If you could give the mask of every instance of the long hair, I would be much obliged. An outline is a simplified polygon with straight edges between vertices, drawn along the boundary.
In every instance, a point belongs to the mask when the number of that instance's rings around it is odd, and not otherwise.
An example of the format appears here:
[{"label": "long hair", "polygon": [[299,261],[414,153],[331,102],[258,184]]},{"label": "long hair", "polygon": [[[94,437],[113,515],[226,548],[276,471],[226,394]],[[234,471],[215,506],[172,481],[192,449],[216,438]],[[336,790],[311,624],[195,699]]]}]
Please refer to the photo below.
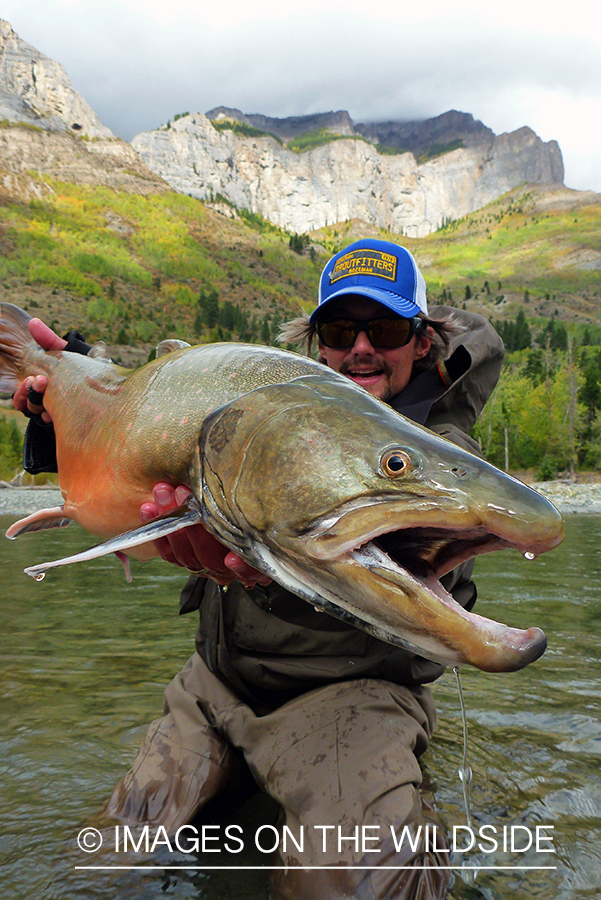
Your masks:
[{"label": "long hair", "polygon": [[[432,318],[420,312],[418,317],[426,323],[426,330],[422,333],[432,339],[432,345],[427,355],[414,363],[414,369],[419,370],[434,368],[440,360],[444,360],[448,350],[451,336],[463,330],[462,326],[455,321],[452,314],[441,318]],[[304,314],[280,325],[277,339],[279,343],[291,345],[299,345],[307,356],[313,356],[313,346],[317,336],[316,325],[310,322],[309,314]],[[421,340],[423,335],[417,334],[417,341]],[[326,361],[318,354],[319,361]]]}]

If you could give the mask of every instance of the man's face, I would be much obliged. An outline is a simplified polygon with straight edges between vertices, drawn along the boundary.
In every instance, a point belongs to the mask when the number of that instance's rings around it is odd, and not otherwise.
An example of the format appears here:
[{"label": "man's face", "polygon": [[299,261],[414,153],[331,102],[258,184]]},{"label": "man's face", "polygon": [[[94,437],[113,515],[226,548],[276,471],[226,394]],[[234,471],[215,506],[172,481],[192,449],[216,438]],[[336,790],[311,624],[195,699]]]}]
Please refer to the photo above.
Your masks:
[{"label": "man's face", "polygon": [[[388,350],[375,348],[371,344],[365,332],[360,332],[357,336],[354,345],[348,349],[339,350],[327,347],[319,341],[319,349],[328,366],[345,375],[379,399],[388,401],[406,387],[409,382],[414,362],[428,354],[432,341],[427,335],[413,336],[409,343],[401,347]],[[328,317],[338,315],[366,321],[377,318],[389,318],[394,315],[389,309],[376,301],[360,296],[347,296],[328,304]]]}]

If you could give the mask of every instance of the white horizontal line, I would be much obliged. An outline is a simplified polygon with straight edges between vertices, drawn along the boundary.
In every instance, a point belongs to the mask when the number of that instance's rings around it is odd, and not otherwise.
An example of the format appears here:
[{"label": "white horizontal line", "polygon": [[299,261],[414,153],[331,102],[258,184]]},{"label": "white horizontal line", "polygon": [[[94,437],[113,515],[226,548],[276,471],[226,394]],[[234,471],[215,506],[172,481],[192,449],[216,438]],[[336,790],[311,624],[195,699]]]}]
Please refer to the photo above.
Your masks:
[{"label": "white horizontal line", "polygon": [[95,870],[99,871],[122,870],[142,870],[153,871],[162,870],[166,871],[181,870],[189,871],[228,870],[234,871],[245,870],[287,870],[291,869],[314,870],[389,870],[393,871],[410,870],[448,870],[461,871],[467,869],[476,871],[525,870],[556,870],[558,866],[475,866],[467,865],[445,866],[329,866],[200,866],[176,866],[162,865],[150,866],[134,865],[98,866],[91,865],[87,866],[74,866],[75,870]]}]

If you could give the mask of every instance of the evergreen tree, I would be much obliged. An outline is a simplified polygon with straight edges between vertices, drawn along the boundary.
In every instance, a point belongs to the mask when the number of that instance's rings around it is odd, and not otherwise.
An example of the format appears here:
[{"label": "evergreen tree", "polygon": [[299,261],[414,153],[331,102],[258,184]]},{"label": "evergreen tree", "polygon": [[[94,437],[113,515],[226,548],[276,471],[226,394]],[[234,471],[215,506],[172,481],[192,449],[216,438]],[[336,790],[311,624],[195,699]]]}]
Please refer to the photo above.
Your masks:
[{"label": "evergreen tree", "polygon": [[221,307],[219,313],[219,323],[222,328],[232,331],[235,326],[235,309],[234,304],[230,301],[226,301]]},{"label": "evergreen tree", "polygon": [[514,343],[514,350],[523,350],[529,348],[532,343],[532,338],[530,329],[524,311],[520,310],[517,315],[515,322]]},{"label": "evergreen tree", "polygon": [[271,335],[270,320],[268,315],[266,315],[263,320],[262,324],[261,333],[261,340],[263,344],[271,344]]},{"label": "evergreen tree", "polygon": [[209,328],[213,328],[218,323],[219,317],[219,294],[213,286],[210,290],[201,289],[198,302],[203,311],[203,322]]}]

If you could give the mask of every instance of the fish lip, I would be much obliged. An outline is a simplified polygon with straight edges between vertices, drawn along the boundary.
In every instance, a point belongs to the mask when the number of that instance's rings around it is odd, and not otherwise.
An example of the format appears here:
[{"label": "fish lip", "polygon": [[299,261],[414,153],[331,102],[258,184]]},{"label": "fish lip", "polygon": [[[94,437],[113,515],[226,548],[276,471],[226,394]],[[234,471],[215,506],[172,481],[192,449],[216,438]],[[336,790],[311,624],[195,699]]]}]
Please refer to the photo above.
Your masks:
[{"label": "fish lip", "polygon": [[[374,578],[372,595],[392,598],[399,589],[401,594],[413,598],[411,605],[416,611],[416,621],[402,617],[388,632],[384,628],[378,636],[390,641],[390,634],[405,633],[416,652],[445,665],[459,666],[469,664],[488,672],[515,672],[541,657],[546,647],[546,637],[539,628],[516,629],[464,609],[444,587],[439,579],[460,564],[481,554],[495,550],[512,549],[537,555],[557,545],[563,538],[562,520],[543,516],[532,522],[509,511],[507,516],[498,516],[498,510],[489,515],[488,506],[458,502],[457,494],[439,495],[430,502],[425,495],[396,497],[396,504],[387,496],[355,499],[323,517],[305,532],[304,549],[320,564],[332,567],[339,581],[349,566],[360,566]],[[451,629],[443,633],[438,630],[439,613],[444,616],[451,614]],[[368,595],[367,591],[361,598],[360,608]]]},{"label": "fish lip", "polygon": [[[433,572],[416,574],[401,566],[380,548],[377,541],[370,541],[357,550],[350,550],[337,560],[336,570],[339,578],[344,570],[339,566],[358,565],[370,573],[375,583],[380,582],[384,592],[381,596],[391,596],[395,588],[412,597],[417,608],[430,609],[432,614],[414,624],[406,620],[401,626],[412,646],[411,651],[448,666],[473,665],[486,672],[515,672],[537,660],[545,651],[547,642],[544,634],[537,626],[522,630],[485,618],[462,607],[444,587]],[[438,631],[436,608],[444,607],[452,615],[454,624],[450,633]],[[376,636],[389,641],[397,632],[394,628],[386,634],[386,629]]]}]

